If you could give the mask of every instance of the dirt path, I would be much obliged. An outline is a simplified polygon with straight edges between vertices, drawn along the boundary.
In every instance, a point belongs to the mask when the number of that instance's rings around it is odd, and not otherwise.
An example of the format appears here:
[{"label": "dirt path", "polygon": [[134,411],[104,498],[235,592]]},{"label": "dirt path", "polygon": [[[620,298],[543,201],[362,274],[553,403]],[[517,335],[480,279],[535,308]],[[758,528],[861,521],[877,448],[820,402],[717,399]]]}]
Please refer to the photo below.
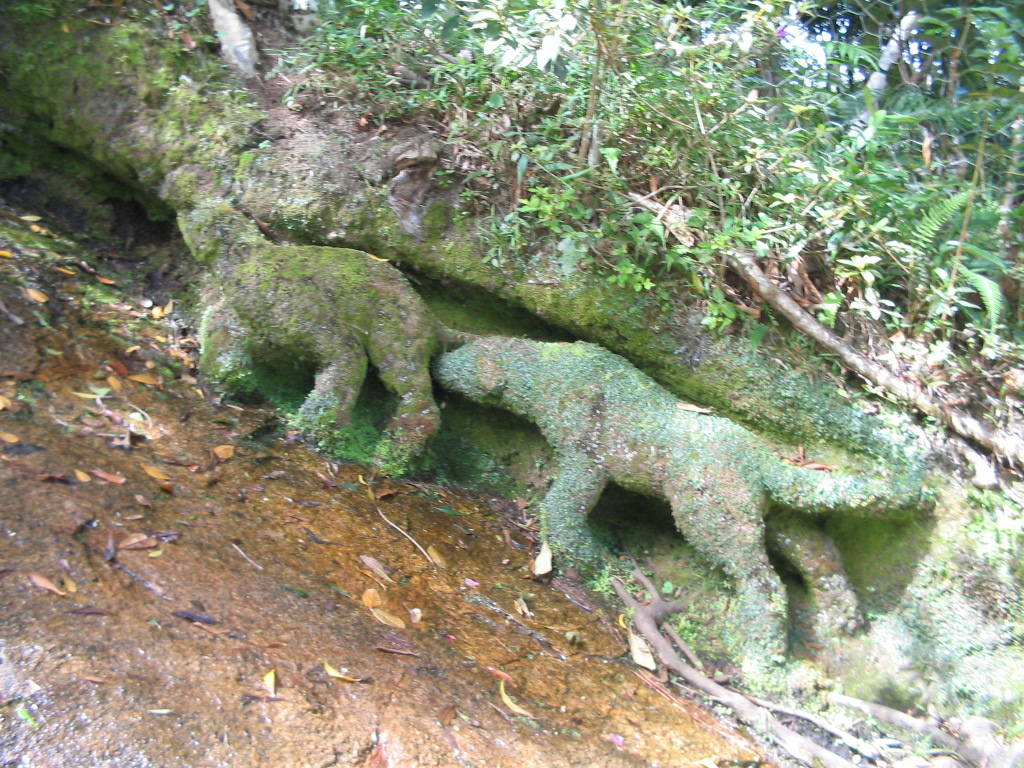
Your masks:
[{"label": "dirt path", "polygon": [[[136,293],[80,266],[82,247],[28,229],[49,224],[25,221],[8,209],[0,214],[0,735],[0,765],[39,768],[85,766],[615,766],[717,764],[759,760],[750,745],[680,698],[661,694],[637,676],[620,637],[595,614],[576,606],[559,589],[529,581],[528,532],[496,513],[494,503],[446,488],[370,478],[365,468],[333,465],[283,435],[268,412],[211,404],[186,371],[192,345]],[[443,567],[431,563],[385,516],[431,554]]]}]

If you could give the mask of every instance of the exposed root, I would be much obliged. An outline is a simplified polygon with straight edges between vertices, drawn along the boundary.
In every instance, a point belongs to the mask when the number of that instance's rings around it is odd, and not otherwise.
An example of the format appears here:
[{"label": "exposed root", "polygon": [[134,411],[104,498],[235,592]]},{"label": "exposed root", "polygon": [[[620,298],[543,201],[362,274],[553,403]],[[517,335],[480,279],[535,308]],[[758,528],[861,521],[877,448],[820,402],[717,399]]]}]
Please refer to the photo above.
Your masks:
[{"label": "exposed root", "polygon": [[634,611],[633,622],[666,668],[680,675],[687,682],[731,709],[742,722],[772,738],[787,754],[805,765],[829,768],[854,768],[854,764],[784,725],[767,709],[760,706],[744,695],[721,686],[685,662],[670,640],[661,633],[659,626],[666,616],[685,607],[684,603],[670,603],[661,599],[656,589],[641,572],[635,571],[633,576],[652,596],[652,601],[644,606],[630,594],[620,580],[612,579],[613,587],[623,603]]},{"label": "exposed root", "polygon": [[1024,739],[1008,745],[1003,745],[997,740],[995,724],[985,718],[972,717],[942,721],[935,719],[923,720],[885,706],[834,693],[829,696],[830,702],[856,709],[880,721],[925,737],[944,749],[948,749],[979,768],[1013,768],[1024,765]]}]

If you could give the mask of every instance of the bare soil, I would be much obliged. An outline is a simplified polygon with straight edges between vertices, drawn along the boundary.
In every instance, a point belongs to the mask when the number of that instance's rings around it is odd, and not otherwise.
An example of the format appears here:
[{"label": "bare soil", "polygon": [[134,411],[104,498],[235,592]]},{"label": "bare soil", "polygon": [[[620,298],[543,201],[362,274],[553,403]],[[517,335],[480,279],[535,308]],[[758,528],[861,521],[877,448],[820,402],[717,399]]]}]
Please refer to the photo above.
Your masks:
[{"label": "bare soil", "polygon": [[750,742],[634,668],[613,617],[579,606],[557,587],[530,579],[530,520],[513,504],[434,485],[381,478],[365,467],[334,465],[280,430],[269,411],[215,403],[188,373],[193,344],[141,291],[102,282],[132,283],[100,262],[100,275],[81,268],[82,247],[37,232],[10,209],[0,215],[0,579],[0,765],[39,768],[177,766],[675,766],[758,762]]}]

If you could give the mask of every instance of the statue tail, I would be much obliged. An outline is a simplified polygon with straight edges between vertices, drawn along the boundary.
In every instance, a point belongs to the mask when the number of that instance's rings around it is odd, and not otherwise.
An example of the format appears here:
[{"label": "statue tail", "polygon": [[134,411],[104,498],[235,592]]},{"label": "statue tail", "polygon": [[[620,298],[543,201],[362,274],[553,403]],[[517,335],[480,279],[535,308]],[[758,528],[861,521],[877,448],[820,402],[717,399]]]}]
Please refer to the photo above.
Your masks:
[{"label": "statue tail", "polygon": [[920,476],[912,473],[890,478],[879,476],[862,476],[832,472],[827,472],[779,463],[764,472],[764,484],[772,500],[783,506],[800,511],[816,513],[838,512],[863,517],[894,517],[927,507],[927,499]]}]

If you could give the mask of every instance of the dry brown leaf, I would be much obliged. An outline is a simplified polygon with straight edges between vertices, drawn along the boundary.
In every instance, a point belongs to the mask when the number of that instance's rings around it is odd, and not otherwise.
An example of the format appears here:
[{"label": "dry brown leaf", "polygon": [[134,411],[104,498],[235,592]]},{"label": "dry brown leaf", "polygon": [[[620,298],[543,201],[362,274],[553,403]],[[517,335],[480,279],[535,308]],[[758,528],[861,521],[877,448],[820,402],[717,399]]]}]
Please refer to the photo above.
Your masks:
[{"label": "dry brown leaf", "polygon": [[50,299],[45,293],[33,288],[23,288],[22,291],[23,295],[30,300],[39,303],[45,303]]},{"label": "dry brown leaf", "polygon": [[831,471],[835,470],[835,466],[827,465],[822,463],[816,462],[806,462],[799,465],[807,469],[823,471]]},{"label": "dry brown leaf", "polygon": [[97,469],[92,469],[91,473],[93,476],[111,483],[120,484],[124,484],[127,480],[123,477],[116,475]]},{"label": "dry brown leaf", "polygon": [[378,620],[387,625],[395,628],[402,629],[406,627],[405,622],[400,618],[380,608],[371,608],[368,609]]},{"label": "dry brown leaf", "polygon": [[106,378],[106,381],[110,387],[114,391],[121,391],[123,387],[123,384],[118,376],[111,375]]},{"label": "dry brown leaf", "polygon": [[381,607],[383,605],[383,601],[378,592],[375,588],[367,588],[362,595],[362,601],[365,606],[372,609]]},{"label": "dry brown leaf", "polygon": [[433,545],[427,546],[427,553],[431,561],[438,567],[443,569],[447,568],[445,559],[443,557]]},{"label": "dry brown leaf", "polygon": [[91,482],[91,476],[87,473],[79,469],[74,469],[74,474],[77,480],[81,483]]},{"label": "dry brown leaf", "polygon": [[13,434],[6,432],[0,431],[0,441],[8,443],[16,443],[20,442],[20,438]]},{"label": "dry brown leaf", "polygon": [[161,481],[169,480],[170,476],[159,468],[153,465],[142,463],[141,467],[146,474],[155,479]]},{"label": "dry brown leaf", "polygon": [[453,705],[449,705],[440,711],[438,715],[438,719],[443,727],[446,727],[450,725],[454,719],[457,713],[456,707]]},{"label": "dry brown leaf", "polygon": [[502,700],[509,709],[516,714],[533,718],[532,714],[514,702],[505,690],[505,682],[502,678],[499,683],[499,690]]},{"label": "dry brown leaf", "polygon": [[160,381],[153,377],[147,374],[137,374],[126,377],[130,380],[148,385],[156,386],[160,386]]},{"label": "dry brown leaf", "polygon": [[247,20],[251,22],[255,20],[255,14],[251,6],[243,0],[234,0],[235,7],[245,16]]},{"label": "dry brown leaf", "polygon": [[13,406],[13,402],[8,398],[0,394],[0,410],[8,409]]},{"label": "dry brown leaf", "polygon": [[142,533],[131,533],[119,542],[118,547],[119,550],[132,550],[151,549],[158,546],[157,540],[152,537]]},{"label": "dry brown leaf", "polygon": [[234,455],[234,447],[231,445],[220,445],[211,449],[215,456],[221,460],[226,460],[231,459]]},{"label": "dry brown leaf", "polygon": [[360,555],[359,558],[361,562],[369,568],[372,572],[383,580],[390,583],[394,583],[388,574],[387,569],[376,559],[370,556],[364,555]]},{"label": "dry brown leaf", "polygon": [[60,589],[51,581],[45,577],[35,572],[29,572],[28,576],[32,584],[40,588],[51,592],[59,596],[66,596],[66,593]]}]

